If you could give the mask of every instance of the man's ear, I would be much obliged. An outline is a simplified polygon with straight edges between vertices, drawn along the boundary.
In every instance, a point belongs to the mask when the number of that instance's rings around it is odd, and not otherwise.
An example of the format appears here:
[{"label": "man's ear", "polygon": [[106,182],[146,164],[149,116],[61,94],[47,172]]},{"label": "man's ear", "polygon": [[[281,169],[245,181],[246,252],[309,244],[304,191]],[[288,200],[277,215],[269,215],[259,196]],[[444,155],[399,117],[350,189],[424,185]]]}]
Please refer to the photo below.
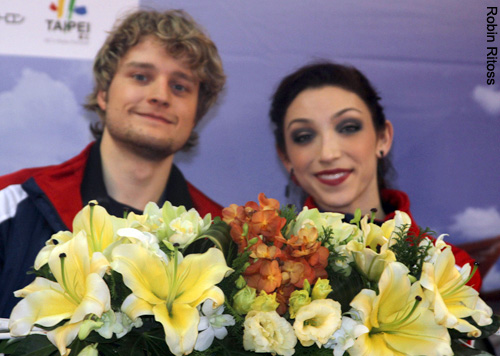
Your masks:
[{"label": "man's ear", "polygon": [[99,106],[102,111],[106,111],[107,103],[107,92],[105,91],[99,90],[96,97],[97,98],[97,102]]},{"label": "man's ear", "polygon": [[276,147],[277,154],[281,161],[288,173],[289,172],[290,172],[293,167],[286,153],[282,151],[279,147]]},{"label": "man's ear", "polygon": [[383,151],[385,156],[388,154],[392,146],[394,134],[394,131],[392,123],[388,120],[386,120],[385,127],[378,135],[377,149],[377,153]]}]

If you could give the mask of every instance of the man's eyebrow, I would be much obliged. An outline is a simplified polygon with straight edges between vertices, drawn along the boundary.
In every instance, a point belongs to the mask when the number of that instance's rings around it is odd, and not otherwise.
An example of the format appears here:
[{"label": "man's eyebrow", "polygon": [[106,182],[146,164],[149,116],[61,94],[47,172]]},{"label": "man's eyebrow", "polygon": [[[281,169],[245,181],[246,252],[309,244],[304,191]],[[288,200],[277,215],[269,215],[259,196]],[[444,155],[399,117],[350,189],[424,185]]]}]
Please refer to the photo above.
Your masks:
[{"label": "man's eyebrow", "polygon": [[[142,62],[132,61],[131,62],[125,63],[125,67],[132,68],[136,68],[152,70],[157,70],[157,68],[154,64],[146,62]],[[182,71],[174,71],[173,73],[172,71],[172,76],[177,77],[181,79],[183,79],[193,83],[197,83],[195,76]]]},{"label": "man's eyebrow", "polygon": [[145,62],[139,62],[133,61],[125,64],[126,67],[131,67],[147,69],[156,69],[156,68],[153,64]]},{"label": "man's eyebrow", "polygon": [[183,79],[193,83],[193,84],[197,83],[197,81],[194,75],[190,75],[184,72],[180,71],[174,71],[172,74],[172,75],[181,79]]}]

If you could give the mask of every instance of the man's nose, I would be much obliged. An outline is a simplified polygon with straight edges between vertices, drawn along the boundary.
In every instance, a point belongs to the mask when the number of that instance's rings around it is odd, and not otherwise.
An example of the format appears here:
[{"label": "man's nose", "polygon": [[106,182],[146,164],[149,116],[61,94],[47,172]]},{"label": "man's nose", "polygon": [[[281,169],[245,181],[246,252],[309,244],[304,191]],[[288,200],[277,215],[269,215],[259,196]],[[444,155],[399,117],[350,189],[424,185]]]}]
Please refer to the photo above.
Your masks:
[{"label": "man's nose", "polygon": [[168,81],[160,79],[158,79],[150,86],[149,101],[150,103],[165,106],[170,106],[170,99],[171,93]]}]

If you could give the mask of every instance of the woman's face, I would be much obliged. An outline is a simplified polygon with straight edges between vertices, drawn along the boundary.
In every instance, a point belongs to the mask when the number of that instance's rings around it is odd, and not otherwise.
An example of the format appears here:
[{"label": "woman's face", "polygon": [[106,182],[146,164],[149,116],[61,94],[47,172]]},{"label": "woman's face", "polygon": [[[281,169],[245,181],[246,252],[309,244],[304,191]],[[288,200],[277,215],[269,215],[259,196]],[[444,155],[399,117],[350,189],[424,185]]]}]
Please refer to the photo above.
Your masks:
[{"label": "woman's face", "polygon": [[390,149],[392,141],[392,126],[388,121],[382,133],[376,133],[369,108],[358,95],[337,87],[328,86],[302,91],[289,106],[284,118],[285,153],[279,154],[289,172],[291,168],[300,185],[315,201],[322,210],[336,212],[353,213],[359,207],[363,213],[368,213],[370,209],[376,208],[382,213],[377,182],[377,158],[382,150],[386,155]]}]

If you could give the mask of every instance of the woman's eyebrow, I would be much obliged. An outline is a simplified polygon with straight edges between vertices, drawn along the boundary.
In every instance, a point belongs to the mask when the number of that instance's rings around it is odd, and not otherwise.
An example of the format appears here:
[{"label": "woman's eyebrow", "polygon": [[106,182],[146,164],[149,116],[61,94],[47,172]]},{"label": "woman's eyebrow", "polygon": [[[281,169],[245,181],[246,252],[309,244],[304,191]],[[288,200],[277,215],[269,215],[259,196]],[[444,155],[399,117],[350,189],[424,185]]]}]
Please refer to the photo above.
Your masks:
[{"label": "woman's eyebrow", "polygon": [[336,118],[351,110],[356,111],[360,113],[362,113],[362,111],[358,109],[353,107],[349,107],[341,110],[333,115],[332,118]]}]

